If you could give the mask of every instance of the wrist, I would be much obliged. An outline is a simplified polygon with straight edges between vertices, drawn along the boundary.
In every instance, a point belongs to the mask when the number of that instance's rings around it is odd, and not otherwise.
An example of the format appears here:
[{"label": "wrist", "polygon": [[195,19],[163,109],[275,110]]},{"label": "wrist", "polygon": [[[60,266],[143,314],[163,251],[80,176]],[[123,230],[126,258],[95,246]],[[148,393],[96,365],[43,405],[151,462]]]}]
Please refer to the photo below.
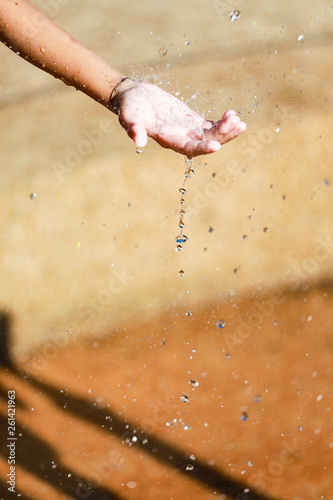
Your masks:
[{"label": "wrist", "polygon": [[129,77],[123,77],[116,85],[112,90],[110,96],[108,103],[108,107],[115,113],[117,114],[118,111],[116,106],[117,102],[117,96],[128,89],[132,87],[135,82]]}]

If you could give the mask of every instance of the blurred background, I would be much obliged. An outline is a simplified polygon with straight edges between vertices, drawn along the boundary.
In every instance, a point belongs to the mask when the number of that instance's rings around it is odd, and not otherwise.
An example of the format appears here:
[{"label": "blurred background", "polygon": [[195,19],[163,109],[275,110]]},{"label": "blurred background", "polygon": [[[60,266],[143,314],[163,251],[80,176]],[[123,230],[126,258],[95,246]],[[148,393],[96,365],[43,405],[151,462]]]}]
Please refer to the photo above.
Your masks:
[{"label": "blurred background", "polygon": [[[329,428],[329,410],[311,408],[304,426],[301,408],[315,401],[331,377],[331,282],[333,274],[332,169],[332,91],[331,79],[333,9],[325,2],[245,2],[241,0],[143,2],[56,0],[34,0],[34,4],[75,37],[130,77],[152,81],[210,119],[218,120],[226,109],[234,109],[247,124],[247,131],[216,154],[192,160],[194,176],[186,180],[184,230],[188,238],[181,252],[175,252],[182,188],[186,166],[184,158],[150,142],[140,155],[109,111],[20,59],[4,46],[0,47],[0,147],[1,188],[0,269],[0,306],[6,326],[2,330],[11,368],[3,373],[5,386],[16,380],[18,395],[28,403],[20,418],[41,441],[34,452],[49,470],[49,485],[41,468],[26,471],[32,435],[26,436],[22,454],[20,489],[30,498],[181,498],[289,498],[330,498],[328,464],[329,435],[314,443],[315,430]],[[137,449],[135,454],[125,437],[127,417],[164,442],[155,445],[159,456],[171,456],[165,442],[182,447],[181,457],[202,454],[200,467],[187,469],[189,459],[161,464]],[[89,414],[67,455],[56,439],[69,426],[67,406],[38,381],[55,387],[85,398],[85,409],[75,407],[77,420]],[[269,389],[273,399],[262,408],[254,436],[245,431],[249,403],[241,403],[240,393],[252,402]],[[124,417],[113,440],[114,461],[102,457],[110,452],[100,434],[105,421]],[[75,457],[76,475],[87,485],[82,491],[64,481]],[[63,476],[52,475],[51,443],[58,448]],[[92,462],[108,464],[98,480],[89,478]],[[47,427],[44,414],[59,407],[58,426]],[[309,391],[299,407],[294,398],[301,385]],[[30,400],[39,393],[41,407],[32,416]],[[96,405],[104,410],[113,404],[114,414],[96,414]],[[302,365],[311,345],[314,364]],[[253,379],[240,375],[240,366],[248,366]],[[300,428],[309,432],[302,446],[298,440]],[[211,369],[210,385],[197,394]],[[194,390],[197,398],[194,408],[186,402]],[[219,415],[225,396],[230,412]],[[214,466],[227,475],[212,478]],[[311,478],[301,491],[304,475]],[[278,405],[280,417],[272,424]],[[213,396],[221,401],[210,407]]]}]

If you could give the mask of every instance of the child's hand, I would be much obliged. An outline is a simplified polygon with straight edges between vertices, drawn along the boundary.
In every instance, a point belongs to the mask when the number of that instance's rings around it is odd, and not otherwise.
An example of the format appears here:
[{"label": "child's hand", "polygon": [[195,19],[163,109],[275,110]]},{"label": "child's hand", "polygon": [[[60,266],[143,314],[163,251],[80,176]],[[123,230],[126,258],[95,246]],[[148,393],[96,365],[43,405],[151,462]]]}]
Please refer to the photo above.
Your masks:
[{"label": "child's hand", "polygon": [[218,151],[222,145],[232,140],[247,128],[234,111],[226,111],[219,122],[208,121],[177,99],[153,84],[145,83],[137,83],[126,79],[112,99],[112,105],[119,118],[120,123],[134,141],[137,147],[144,147],[147,143],[147,136],[151,137],[163,147],[169,148],[190,158],[200,155]]}]

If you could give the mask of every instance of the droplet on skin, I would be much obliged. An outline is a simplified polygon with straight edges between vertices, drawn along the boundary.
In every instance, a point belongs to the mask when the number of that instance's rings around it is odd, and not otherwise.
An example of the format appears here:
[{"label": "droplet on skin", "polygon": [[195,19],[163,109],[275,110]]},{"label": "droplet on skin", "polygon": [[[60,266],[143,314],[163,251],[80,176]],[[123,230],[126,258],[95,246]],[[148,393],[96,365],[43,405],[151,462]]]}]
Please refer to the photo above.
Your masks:
[{"label": "droplet on skin", "polygon": [[179,274],[180,277],[183,277],[185,273],[184,272],[183,270],[179,270],[178,274]]},{"label": "droplet on skin", "polygon": [[303,41],[304,39],[304,34],[302,34],[298,36],[297,40],[299,41]]},{"label": "droplet on skin", "polygon": [[182,188],[179,189],[179,192],[183,195],[187,194],[186,193],[186,189],[182,187]]},{"label": "droplet on skin", "polygon": [[142,154],[143,151],[141,147],[136,147],[136,150],[135,150],[137,154]]},{"label": "droplet on skin", "polygon": [[225,321],[222,319],[220,319],[217,323],[217,325],[216,323],[217,328],[221,329],[225,327]]},{"label": "droplet on skin", "polygon": [[182,249],[182,247],[179,243],[175,248],[176,251],[181,251]]},{"label": "droplet on skin", "polygon": [[192,464],[189,464],[186,466],[186,470],[191,471],[195,468],[194,467]]},{"label": "droplet on skin", "polygon": [[180,229],[183,229],[184,225],[184,223],[182,219],[180,219],[179,224],[178,224]]},{"label": "droplet on skin", "polygon": [[243,235],[242,238],[245,242],[248,238],[248,236],[247,235]]},{"label": "droplet on skin", "polygon": [[187,311],[186,313],[186,317],[187,316],[191,317],[193,314],[193,312],[191,311]]},{"label": "droplet on skin", "polygon": [[237,21],[240,17],[240,11],[236,10],[230,13],[230,21],[233,22]]},{"label": "droplet on skin", "polygon": [[247,421],[249,417],[247,413],[248,412],[242,412],[241,417],[240,416],[241,420],[246,421]]},{"label": "droplet on skin", "polygon": [[182,402],[189,403],[189,399],[187,395],[183,394],[180,398],[180,399]]},{"label": "droplet on skin", "polygon": [[190,381],[189,379],[189,384],[193,387],[197,387],[199,384],[199,382],[192,379]]}]

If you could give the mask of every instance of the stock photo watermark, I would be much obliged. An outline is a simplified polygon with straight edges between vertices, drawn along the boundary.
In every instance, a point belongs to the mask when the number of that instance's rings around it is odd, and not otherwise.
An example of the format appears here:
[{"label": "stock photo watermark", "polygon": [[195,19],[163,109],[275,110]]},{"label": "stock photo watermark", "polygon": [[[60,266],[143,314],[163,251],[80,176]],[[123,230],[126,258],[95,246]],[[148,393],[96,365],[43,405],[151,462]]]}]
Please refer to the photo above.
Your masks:
[{"label": "stock photo watermark", "polygon": [[25,362],[29,360],[29,366],[34,372],[39,372],[45,368],[50,360],[56,358],[60,351],[64,349],[74,337],[87,331],[92,322],[98,318],[98,316],[104,314],[107,308],[111,307],[117,295],[121,293],[135,278],[135,275],[129,274],[124,266],[120,270],[112,269],[110,278],[106,286],[100,289],[95,296],[79,304],[76,308],[76,319],[67,323],[61,331],[51,334],[48,339],[41,348],[33,352],[23,345],[11,347],[11,359],[17,359],[21,362]]},{"label": "stock photo watermark", "polygon": [[7,410],[7,414],[8,418],[7,423],[7,433],[8,431],[7,439],[7,443],[8,457],[7,462],[9,467],[9,471],[7,474],[7,488],[8,492],[12,493],[16,493],[16,445],[17,441],[16,430],[16,395],[15,390],[8,390]]},{"label": "stock photo watermark", "polygon": [[[251,474],[248,479],[249,482],[252,486],[253,490],[259,493],[263,493],[267,488],[271,480],[281,476],[285,473],[286,469],[298,460],[302,458],[304,454],[305,446],[300,439],[294,438],[292,441],[284,440],[282,444],[282,448],[276,459],[270,460],[266,469],[257,473]],[[236,500],[250,500],[253,496],[250,494],[251,488],[247,488],[241,494],[237,495]]]},{"label": "stock photo watermark", "polygon": [[99,146],[103,143],[106,134],[110,134],[114,127],[113,120],[105,118],[99,122],[98,126],[88,130],[84,129],[81,133],[83,137],[75,146],[69,145],[66,146],[64,152],[64,158],[60,161],[53,161],[52,167],[59,182],[63,182],[66,177],[76,168],[82,163],[84,159],[94,153]]}]

